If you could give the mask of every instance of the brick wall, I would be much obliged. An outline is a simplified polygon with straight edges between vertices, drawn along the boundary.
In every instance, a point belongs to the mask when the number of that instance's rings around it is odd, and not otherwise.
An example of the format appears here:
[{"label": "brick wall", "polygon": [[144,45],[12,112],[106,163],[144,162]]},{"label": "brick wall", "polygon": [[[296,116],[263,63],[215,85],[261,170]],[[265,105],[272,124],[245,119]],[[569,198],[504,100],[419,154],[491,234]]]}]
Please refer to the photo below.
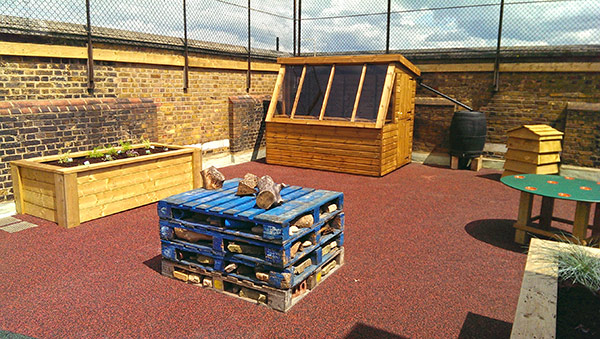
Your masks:
[{"label": "brick wall", "polygon": [[[228,97],[246,94],[246,71],[196,68],[190,68],[188,92],[183,92],[183,72],[182,67],[95,61],[95,90],[92,97],[87,93],[87,76],[85,60],[12,56],[0,56],[0,102],[6,100],[27,100],[94,97],[99,98],[111,97],[126,98],[151,98],[156,102],[161,104],[157,115],[158,131],[156,141],[175,144],[195,144],[228,138],[229,131],[228,112]],[[271,94],[276,78],[276,72],[252,72],[251,95]],[[211,56],[217,61],[232,59],[218,56]]]},{"label": "brick wall", "polygon": [[567,107],[567,117],[563,142],[562,163],[579,166],[600,168],[600,104],[590,104],[570,102]]},{"label": "brick wall", "polygon": [[271,97],[270,95],[251,96],[247,95],[245,96],[236,96],[230,97],[229,117],[230,131],[229,137],[230,141],[230,151],[236,152],[264,147],[266,142],[265,135],[265,124],[266,108]]},{"label": "brick wall", "polygon": [[119,140],[132,140],[137,141],[142,138],[156,139],[157,130],[156,118],[158,107],[151,98],[143,99],[88,98],[84,99],[34,100],[10,101],[0,101],[0,140],[2,144],[0,151],[0,200],[12,198],[12,183],[9,165],[10,161],[55,154],[61,151],[81,151],[90,150],[92,146],[101,146],[107,144],[116,145]]},{"label": "brick wall", "polygon": [[415,101],[415,111],[413,141],[413,151],[440,153],[447,153],[449,150],[449,130],[453,114],[456,109],[455,104],[443,98],[438,98],[418,97]]}]

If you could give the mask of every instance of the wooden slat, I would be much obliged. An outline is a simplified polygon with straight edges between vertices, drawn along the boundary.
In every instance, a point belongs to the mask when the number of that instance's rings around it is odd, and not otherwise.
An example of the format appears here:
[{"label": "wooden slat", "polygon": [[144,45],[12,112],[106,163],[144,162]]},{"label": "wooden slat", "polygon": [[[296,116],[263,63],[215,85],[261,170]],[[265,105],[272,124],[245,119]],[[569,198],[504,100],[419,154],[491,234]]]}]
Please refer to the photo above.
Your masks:
[{"label": "wooden slat", "polygon": [[271,148],[267,150],[269,155],[282,156],[288,156],[295,160],[298,159],[316,160],[332,162],[351,163],[371,166],[372,165],[379,166],[381,161],[377,158],[371,158],[352,155],[345,155],[332,153],[312,152],[308,152],[305,150],[300,149],[300,150],[289,147],[284,149],[280,148]]},{"label": "wooden slat", "polygon": [[50,196],[54,197],[55,193],[54,192],[54,183],[47,183],[23,178],[22,182],[23,186],[23,189],[33,192]]},{"label": "wooden slat", "polygon": [[96,206],[89,208],[80,210],[80,218],[82,222],[109,215],[133,208],[139,206],[158,201],[159,200],[175,194],[190,190],[192,185],[190,182],[184,184],[153,192],[148,192],[125,199],[100,206]]},{"label": "wooden slat", "polygon": [[349,137],[363,139],[372,139],[380,136],[381,130],[379,129],[365,129],[352,126],[314,126],[310,128],[307,128],[301,125],[272,123],[267,123],[267,132],[272,131],[296,134],[325,135],[340,137]]},{"label": "wooden slat", "polygon": [[56,221],[59,226],[69,228],[74,227],[80,224],[79,219],[79,200],[77,190],[77,174],[73,173],[65,174],[55,173],[55,202],[57,219]]},{"label": "wooden slat", "polygon": [[16,211],[18,214],[22,214],[26,213],[24,209],[23,198],[23,179],[21,175],[20,168],[14,164],[10,164],[11,172],[11,177],[13,184],[13,190],[15,206]]},{"label": "wooden slat", "polygon": [[203,179],[201,174],[202,168],[202,153],[201,149],[197,148],[199,149],[195,149],[192,155],[192,168],[193,184],[193,188],[199,188],[203,187]]},{"label": "wooden slat", "polygon": [[[10,55],[36,57],[66,58],[73,59],[87,59],[87,47],[12,42],[3,41],[0,51],[0,55]],[[93,50],[94,56],[94,60],[127,63],[134,63],[176,66],[184,66],[185,60],[182,55],[143,51],[130,51],[106,48],[94,47]],[[192,67],[218,69],[247,70],[248,65],[247,61],[222,59],[201,57],[190,55],[188,65]],[[273,72],[277,71],[278,67],[275,63],[252,61],[251,70],[256,71],[268,71]]]},{"label": "wooden slat", "polygon": [[400,64],[416,76],[420,76],[421,72],[418,67],[417,67],[400,54],[382,54],[378,55],[359,55],[337,56],[327,56],[305,57],[294,57],[278,58],[278,63],[282,64],[297,65],[301,64],[312,65],[343,64],[354,64],[377,63],[392,63],[396,62]]},{"label": "wooden slat", "polygon": [[80,209],[84,209],[99,205],[103,205],[127,199],[144,193],[162,190],[171,187],[189,183],[191,188],[191,172],[185,172],[179,174],[157,179],[108,190],[101,191],[83,196],[79,200]]},{"label": "wooden slat", "polygon": [[25,204],[32,204],[46,208],[56,210],[55,199],[54,195],[48,195],[26,189],[23,189],[23,200]]},{"label": "wooden slat", "polygon": [[335,164],[316,162],[309,164],[302,162],[296,162],[286,157],[272,157],[267,159],[267,163],[271,164],[275,164],[296,167],[308,168],[338,172],[350,173],[357,174],[373,176],[379,176],[379,168],[373,167],[364,168],[350,164],[346,165],[342,164]]},{"label": "wooden slat", "polygon": [[538,165],[511,160],[510,159],[505,161],[504,168],[507,170],[513,171],[521,173],[546,174],[553,174],[559,172],[558,164],[556,163],[552,164]]},{"label": "wooden slat", "polygon": [[360,101],[363,86],[367,68],[367,64],[364,64],[362,69],[358,87],[351,117],[351,122],[354,122],[356,117],[357,112]]},{"label": "wooden slat", "polygon": [[36,169],[28,168],[21,168],[20,173],[21,173],[21,177],[24,179],[51,184],[54,184],[54,174],[52,173],[43,172]]},{"label": "wooden slat", "polygon": [[517,138],[513,138],[509,137],[507,143],[508,149],[515,149],[519,150],[539,153],[560,152],[562,149],[560,140],[542,141],[530,140]]},{"label": "wooden slat", "polygon": [[40,206],[30,202],[24,202],[25,206],[25,210],[27,211],[27,214],[51,221],[56,222],[56,211],[42,206]]},{"label": "wooden slat", "polygon": [[276,110],[277,103],[279,99],[280,93],[282,89],[286,71],[285,66],[281,66],[279,70],[272,96],[267,113],[265,120],[267,122],[272,120]]},{"label": "wooden slat", "polygon": [[300,79],[299,80],[298,88],[296,94],[292,109],[290,116],[291,119],[293,119],[295,115],[297,108],[300,96],[302,90],[307,68],[306,65],[303,68]]},{"label": "wooden slat", "polygon": [[[284,138],[267,137],[267,147],[273,146],[274,147],[278,147],[278,145],[287,145],[292,144],[299,147],[312,148],[312,147],[319,148],[332,148],[332,142],[328,141],[313,140],[309,140],[293,139],[295,141],[293,143]],[[334,143],[336,149],[342,152],[347,151],[353,151],[360,152],[364,154],[370,154],[374,158],[379,157],[379,153],[380,147],[376,145],[370,145],[352,144],[344,142],[342,143]]]},{"label": "wooden slat", "polygon": [[353,122],[349,121],[327,120],[308,119],[301,116],[296,115],[293,120],[289,118],[278,117],[274,117],[268,121],[273,122],[280,123],[301,125],[310,126],[332,126],[349,127],[366,128],[377,129],[376,124],[372,122]]},{"label": "wooden slat", "polygon": [[396,68],[394,64],[390,64],[388,67],[386,77],[383,88],[378,112],[377,117],[376,128],[382,128],[386,117],[389,105],[392,92],[392,88],[394,83],[395,73],[395,68]]},{"label": "wooden slat", "polygon": [[143,172],[137,172],[129,173],[103,179],[86,182],[79,185],[79,195],[83,196],[130,186],[135,184],[142,183],[180,174],[185,173],[190,175],[189,179],[192,186],[194,181],[191,179],[192,168],[190,164],[182,164],[164,168],[157,168],[153,170],[147,170]]},{"label": "wooden slat", "polygon": [[330,95],[331,88],[335,73],[335,65],[334,63],[331,67],[330,75],[329,77],[327,86],[322,105],[319,117],[319,120],[323,120],[329,98],[329,93]]},{"label": "wooden slat", "polygon": [[128,164],[119,166],[115,166],[112,168],[105,168],[79,173],[77,181],[81,184],[98,180],[103,180],[108,178],[121,177],[125,175],[129,175],[135,173],[143,173],[149,170],[154,170],[162,168],[169,168],[175,166],[180,166],[191,163],[189,157],[185,156],[180,156],[167,159],[152,160],[144,162],[140,162],[133,164]]}]

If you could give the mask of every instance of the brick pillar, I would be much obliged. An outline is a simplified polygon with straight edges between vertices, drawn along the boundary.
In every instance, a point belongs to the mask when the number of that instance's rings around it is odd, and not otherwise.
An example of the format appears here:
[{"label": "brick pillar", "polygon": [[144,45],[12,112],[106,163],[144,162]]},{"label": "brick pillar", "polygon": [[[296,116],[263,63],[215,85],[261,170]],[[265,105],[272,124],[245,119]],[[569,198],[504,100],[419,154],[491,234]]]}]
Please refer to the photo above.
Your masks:
[{"label": "brick pillar", "polygon": [[269,100],[271,95],[245,95],[243,96],[235,96],[229,97],[229,126],[230,148],[231,152],[237,152],[265,147],[265,125],[264,121]]}]

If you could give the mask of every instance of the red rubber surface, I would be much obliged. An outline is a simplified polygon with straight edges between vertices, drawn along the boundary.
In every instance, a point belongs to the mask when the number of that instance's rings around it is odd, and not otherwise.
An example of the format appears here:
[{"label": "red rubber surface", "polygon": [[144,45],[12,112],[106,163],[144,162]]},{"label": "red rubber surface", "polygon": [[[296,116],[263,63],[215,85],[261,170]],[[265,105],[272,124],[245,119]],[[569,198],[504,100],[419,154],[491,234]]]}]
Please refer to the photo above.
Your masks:
[{"label": "red rubber surface", "polygon": [[[249,172],[259,175],[270,174],[277,182],[344,192],[346,221],[346,264],[285,314],[208,290],[186,284],[160,275],[160,245],[155,204],[85,223],[73,229],[63,229],[52,223],[28,216],[18,216],[41,226],[12,234],[0,231],[0,329],[36,337],[78,338],[83,337],[195,337],[294,338],[313,337],[506,338],[510,332],[518,297],[526,256],[523,248],[513,242],[519,192],[500,184],[498,171],[460,171],[410,164],[382,178],[376,178],[268,165],[261,163],[248,163],[221,169],[227,178],[240,177]],[[571,219],[575,204],[556,200],[557,216]]]}]

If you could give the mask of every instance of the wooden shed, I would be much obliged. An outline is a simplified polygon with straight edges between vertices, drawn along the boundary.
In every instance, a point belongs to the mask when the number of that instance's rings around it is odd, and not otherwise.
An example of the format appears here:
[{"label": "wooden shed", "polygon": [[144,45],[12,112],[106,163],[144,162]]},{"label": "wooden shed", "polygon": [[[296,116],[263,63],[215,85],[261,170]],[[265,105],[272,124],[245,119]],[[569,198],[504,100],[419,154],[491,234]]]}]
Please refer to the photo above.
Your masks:
[{"label": "wooden shed", "polygon": [[266,133],[267,163],[334,171],[373,176],[382,176],[410,162],[411,158],[416,81],[421,71],[400,54],[382,55],[371,55],[279,58],[280,69],[266,118]]}]

